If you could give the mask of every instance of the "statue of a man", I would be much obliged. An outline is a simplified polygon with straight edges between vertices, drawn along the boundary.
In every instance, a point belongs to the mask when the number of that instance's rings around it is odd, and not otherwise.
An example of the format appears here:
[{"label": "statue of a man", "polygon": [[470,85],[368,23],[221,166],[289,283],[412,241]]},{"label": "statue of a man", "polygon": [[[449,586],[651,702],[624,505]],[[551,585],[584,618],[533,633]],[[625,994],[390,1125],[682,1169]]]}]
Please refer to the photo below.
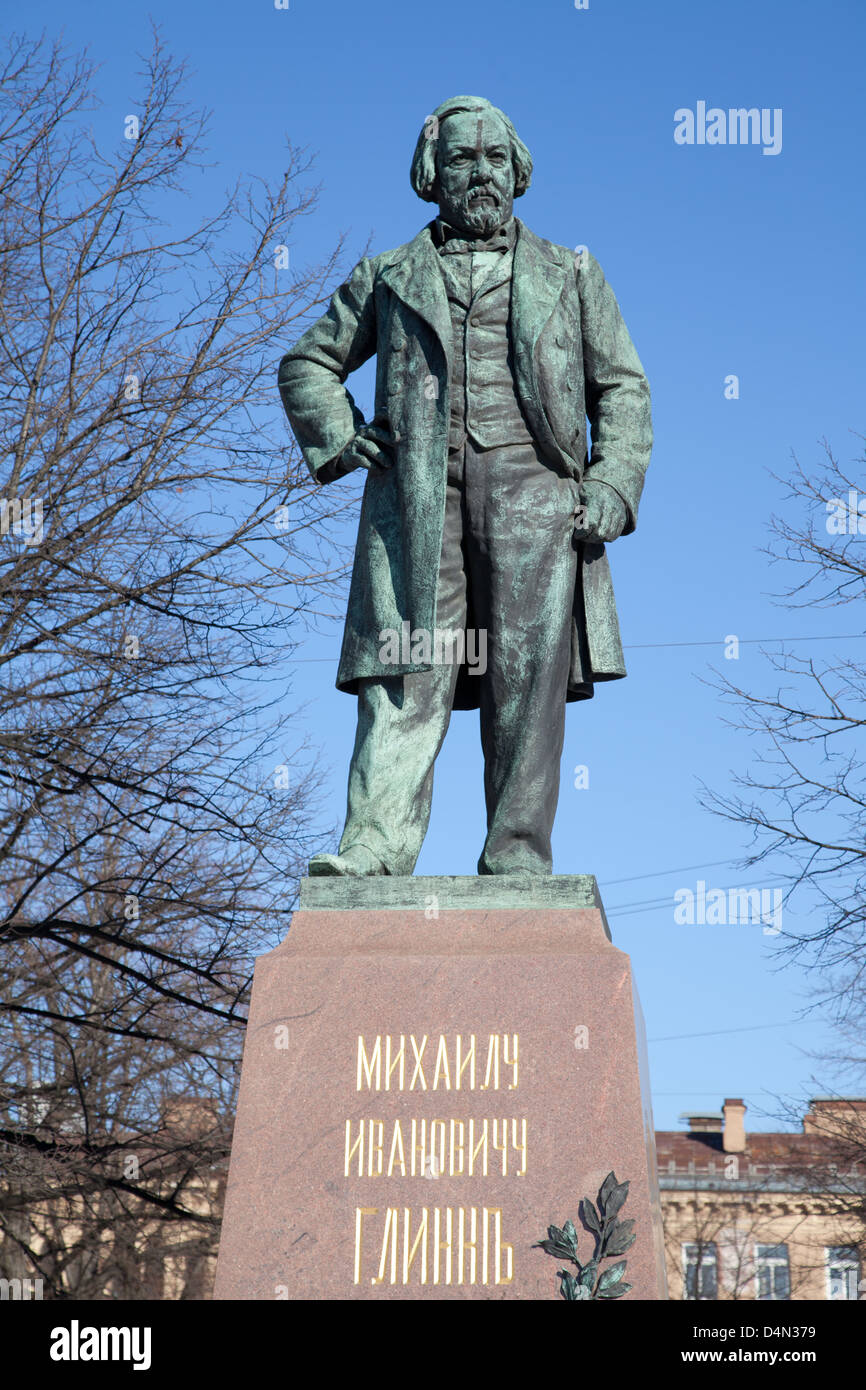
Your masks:
[{"label": "statue of a man", "polygon": [[[594,683],[626,675],[605,545],[633,530],[652,441],[649,386],[612,292],[592,254],[547,242],[513,216],[513,200],[529,188],[532,159],[505,114],[482,97],[458,96],[442,104],[425,123],[412,160],[411,182],[419,198],[437,203],[440,214],[404,246],[360,261],[325,313],[281,361],[278,380],[285,410],[313,477],[326,484],[361,466],[367,472],[337,685],[358,697],[357,733],[349,776],[347,818],[338,854],[315,856],[310,874],[412,874],[430,815],[434,766],[453,708],[479,708],[488,832],[478,864],[479,874],[550,874],[566,702],[591,697]],[[376,353],[375,417],[368,425],[343,383]],[[587,459],[586,417],[591,425],[591,453]]]}]

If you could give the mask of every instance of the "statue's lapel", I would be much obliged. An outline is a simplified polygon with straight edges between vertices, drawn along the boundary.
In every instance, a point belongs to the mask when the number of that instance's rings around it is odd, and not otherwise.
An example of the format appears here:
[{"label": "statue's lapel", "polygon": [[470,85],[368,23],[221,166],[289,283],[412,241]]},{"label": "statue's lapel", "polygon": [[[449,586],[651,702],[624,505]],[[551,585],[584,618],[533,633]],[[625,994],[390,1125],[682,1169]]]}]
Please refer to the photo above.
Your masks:
[{"label": "statue's lapel", "polygon": [[[512,331],[518,375],[527,386],[533,381],[532,363],[535,346],[563,291],[569,272],[554,255],[549,245],[518,220],[513,263],[512,308]],[[439,340],[449,365],[451,354],[451,322],[446,290],[429,224],[382,269],[382,279],[400,299],[425,320]]]},{"label": "statue's lapel", "polygon": [[568,272],[553,254],[549,245],[518,220],[518,235],[514,253],[511,313],[515,359],[518,369],[525,378],[531,379],[534,350],[540,333],[551,316],[567,282]]},{"label": "statue's lapel", "polygon": [[450,363],[451,349],[451,322],[446,289],[428,224],[401,252],[400,256],[385,266],[382,272],[382,279],[397,296],[427,322],[440,341],[446,358]]}]

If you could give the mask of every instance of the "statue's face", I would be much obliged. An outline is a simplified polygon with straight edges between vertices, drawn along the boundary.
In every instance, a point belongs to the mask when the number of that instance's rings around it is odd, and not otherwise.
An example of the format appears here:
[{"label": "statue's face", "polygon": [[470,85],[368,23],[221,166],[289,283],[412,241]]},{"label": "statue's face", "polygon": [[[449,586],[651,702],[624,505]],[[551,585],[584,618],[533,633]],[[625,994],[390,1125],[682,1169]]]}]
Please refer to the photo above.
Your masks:
[{"label": "statue's face", "polygon": [[500,119],[491,112],[457,112],[445,118],[440,127],[436,162],[439,188],[439,208],[441,217],[458,230],[477,235],[493,232],[509,220],[512,214],[514,191],[514,173],[508,134]]}]

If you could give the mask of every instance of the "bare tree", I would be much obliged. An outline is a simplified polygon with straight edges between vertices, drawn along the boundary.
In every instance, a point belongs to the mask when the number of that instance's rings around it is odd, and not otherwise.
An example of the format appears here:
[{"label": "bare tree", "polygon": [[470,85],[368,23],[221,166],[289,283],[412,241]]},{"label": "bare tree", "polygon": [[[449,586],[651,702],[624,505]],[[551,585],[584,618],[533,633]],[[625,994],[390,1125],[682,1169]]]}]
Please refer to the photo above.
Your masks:
[{"label": "bare tree", "polygon": [[[789,650],[767,656],[774,678],[766,690],[744,690],[728,679],[718,685],[738,711],[732,723],[750,738],[753,750],[751,765],[737,780],[741,791],[730,795],[707,790],[704,803],[716,812],[751,829],[753,840],[749,866],[774,856],[774,863],[787,864],[789,902],[803,903],[808,926],[798,931],[786,929],[779,939],[784,952],[821,968],[825,997],[839,1020],[864,987],[866,972],[866,790],[862,741],[866,720],[866,650],[857,645],[844,656],[823,645],[804,657]],[[862,456],[854,473],[843,468],[825,442],[823,458],[808,471],[797,462],[787,483],[787,497],[797,510],[793,519],[773,518],[769,556],[785,570],[782,604],[790,609],[851,610],[846,623],[833,622],[856,633],[862,629],[866,586],[866,500],[858,493],[864,477]]]},{"label": "bare tree", "polygon": [[[785,929],[779,939],[783,959],[797,960],[810,971],[813,1007],[827,1014],[835,1029],[839,1045],[818,1058],[824,1073],[863,1092],[866,1070],[863,1027],[866,1022],[866,778],[862,748],[866,716],[866,650],[859,642],[833,653],[832,638],[862,632],[866,581],[866,503],[862,454],[850,468],[842,465],[825,440],[819,461],[807,470],[797,460],[784,484],[789,515],[772,519],[772,539],[767,554],[786,576],[780,599],[787,609],[851,613],[842,621],[835,617],[826,642],[804,657],[789,650],[767,655],[772,682],[763,690],[747,690],[720,678],[718,686],[737,711],[731,723],[749,737],[754,753],[749,769],[736,779],[740,790],[730,795],[705,789],[704,803],[723,816],[747,827],[753,838],[749,866],[769,858],[787,874],[787,903],[800,907],[805,927]],[[832,1113],[832,1125],[799,1177],[822,1190],[823,1209],[843,1234],[838,1243],[858,1249],[863,1268],[866,1221],[866,1135],[862,1107],[839,1100]],[[780,1102],[779,1119],[795,1123],[803,1105],[800,1098]]]},{"label": "bare tree", "polygon": [[96,79],[87,59],[40,40],[12,39],[0,81],[0,423],[5,462],[0,505],[0,991],[4,1006],[0,1050],[0,1272],[43,1278],[46,1297],[147,1297],[174,1260],[180,1294],[201,1296],[203,1262],[212,1255],[253,954],[283,935],[300,863],[315,848],[316,762],[285,708],[288,663],[299,631],[343,577],[344,561],[334,562],[334,526],[356,495],[332,498],[313,482],[286,430],[276,391],[276,363],[334,279],[343,247],[304,273],[288,269],[293,222],[313,209],[316,191],[304,185],[309,165],[291,146],[280,180],[236,183],[212,215],[188,225],[188,192],[208,176],[203,154],[207,118],[186,103],[184,71],[155,35],[137,99],[118,117],[116,145],[100,149],[87,126]]}]

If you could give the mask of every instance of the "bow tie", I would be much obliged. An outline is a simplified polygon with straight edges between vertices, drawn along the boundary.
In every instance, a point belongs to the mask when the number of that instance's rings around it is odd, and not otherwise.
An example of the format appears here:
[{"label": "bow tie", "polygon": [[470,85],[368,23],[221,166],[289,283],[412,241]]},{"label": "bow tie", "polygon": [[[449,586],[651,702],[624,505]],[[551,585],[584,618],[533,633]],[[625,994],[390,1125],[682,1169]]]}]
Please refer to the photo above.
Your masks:
[{"label": "bow tie", "polygon": [[434,233],[440,254],[448,254],[474,252],[494,252],[507,253],[514,244],[515,236],[513,219],[507,224],[486,237],[469,237],[437,218],[434,227]]}]

